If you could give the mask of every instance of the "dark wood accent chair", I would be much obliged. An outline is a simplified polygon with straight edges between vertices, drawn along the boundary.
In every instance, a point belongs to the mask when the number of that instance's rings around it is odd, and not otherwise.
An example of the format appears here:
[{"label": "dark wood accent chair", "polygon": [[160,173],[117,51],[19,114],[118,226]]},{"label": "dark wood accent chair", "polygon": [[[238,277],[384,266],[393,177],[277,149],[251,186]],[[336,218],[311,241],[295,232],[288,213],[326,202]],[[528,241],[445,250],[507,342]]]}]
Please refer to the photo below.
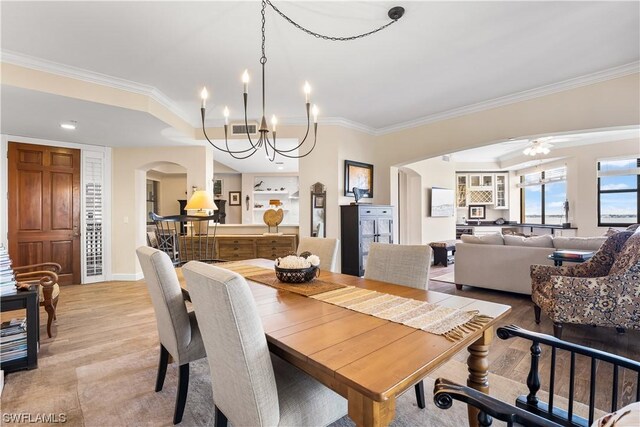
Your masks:
[{"label": "dark wood accent chair", "polygon": [[[530,394],[518,396],[514,406],[498,400],[468,387],[456,384],[441,378],[437,379],[434,388],[434,402],[439,408],[446,409],[452,406],[453,400],[457,400],[479,409],[478,420],[480,426],[490,426],[493,418],[506,422],[509,427],[516,423],[527,426],[591,426],[594,420],[596,381],[601,379],[596,374],[596,367],[605,363],[611,364],[613,369],[612,379],[604,378],[607,384],[611,383],[611,413],[619,409],[619,379],[628,374],[640,380],[640,362],[558,339],[552,336],[529,331],[514,325],[497,328],[498,337],[504,340],[517,337],[531,341],[531,363],[526,383]],[[591,358],[589,385],[589,416],[588,420],[574,414],[574,386],[576,379],[576,355]],[[558,350],[570,352],[569,399],[567,410],[554,407],[554,391],[556,372],[556,358]],[[551,355],[549,386],[549,403],[543,402],[536,396],[542,385],[538,367],[542,352],[541,344],[550,347]],[[626,398],[640,402],[640,381],[636,383],[635,395]],[[634,393],[632,388],[624,393]],[[624,369],[631,372],[620,372]]]},{"label": "dark wood accent chair", "polygon": [[17,283],[25,283],[38,286],[39,301],[40,306],[43,306],[48,315],[47,326],[47,333],[49,338],[52,338],[51,328],[52,322],[57,319],[56,312],[60,291],[58,280],[58,273],[62,270],[59,264],[51,262],[42,263],[23,266],[13,268]]}]

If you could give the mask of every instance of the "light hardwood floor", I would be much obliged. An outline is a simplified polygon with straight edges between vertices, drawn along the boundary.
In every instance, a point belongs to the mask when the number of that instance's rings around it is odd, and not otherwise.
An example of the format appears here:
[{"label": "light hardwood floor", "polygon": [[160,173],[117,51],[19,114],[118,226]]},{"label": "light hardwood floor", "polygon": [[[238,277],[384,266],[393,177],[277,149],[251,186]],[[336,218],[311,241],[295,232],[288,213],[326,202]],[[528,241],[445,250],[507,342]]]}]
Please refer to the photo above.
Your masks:
[{"label": "light hardwood floor", "polygon": [[[158,344],[155,317],[144,281],[136,282],[110,282],[87,285],[75,285],[62,288],[58,310],[58,319],[53,328],[54,338],[47,338],[44,321],[41,330],[41,344],[38,369],[8,374],[2,398],[3,411],[40,413],[56,407],[55,402],[77,399],[78,389],[77,371],[104,362],[104,369],[109,369],[111,361],[135,354],[157,352]],[[550,334],[553,326],[547,318],[539,325],[535,324],[529,296],[465,287],[458,291],[453,284],[430,281],[431,290],[511,305],[513,309],[503,324],[515,324],[528,329]],[[625,334],[618,334],[612,329],[567,325],[564,331],[564,339],[634,359],[640,359],[640,331],[630,331]],[[529,343],[520,339],[503,340],[495,339],[490,350],[490,372],[524,384],[529,368]],[[598,393],[596,407],[608,410],[611,388],[611,366],[601,364],[598,368]],[[589,396],[588,379],[589,363],[578,356],[576,369],[580,376],[576,383],[576,400],[588,403]],[[556,392],[566,398],[568,391],[568,355],[561,355],[558,361]],[[621,377],[621,394],[624,402],[630,401],[637,385],[637,378],[625,372]],[[84,425],[82,409],[69,403],[69,425]],[[549,352],[543,352],[541,363],[543,390],[548,390]],[[431,279],[453,271],[453,267],[431,267]],[[465,363],[468,353],[464,350],[455,356],[455,360]],[[155,364],[146,367],[151,383],[155,374]],[[10,317],[11,313],[3,313],[2,319]],[[46,319],[45,311],[41,311],[41,318]],[[19,390],[29,390],[28,395]]]}]

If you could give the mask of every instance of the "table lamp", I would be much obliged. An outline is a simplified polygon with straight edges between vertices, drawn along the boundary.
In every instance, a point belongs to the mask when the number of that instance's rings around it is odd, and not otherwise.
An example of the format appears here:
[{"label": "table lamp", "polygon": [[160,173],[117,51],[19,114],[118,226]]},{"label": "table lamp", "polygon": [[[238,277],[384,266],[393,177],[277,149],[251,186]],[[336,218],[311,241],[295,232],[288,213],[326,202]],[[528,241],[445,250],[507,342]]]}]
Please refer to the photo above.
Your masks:
[{"label": "table lamp", "polygon": [[[185,207],[185,210],[198,210],[194,215],[199,216],[205,216],[209,215],[204,210],[217,210],[217,207],[211,195],[207,191],[201,190],[196,190],[192,195]],[[208,221],[199,221],[199,225],[193,224],[195,234],[206,234],[206,229],[208,226]]]}]

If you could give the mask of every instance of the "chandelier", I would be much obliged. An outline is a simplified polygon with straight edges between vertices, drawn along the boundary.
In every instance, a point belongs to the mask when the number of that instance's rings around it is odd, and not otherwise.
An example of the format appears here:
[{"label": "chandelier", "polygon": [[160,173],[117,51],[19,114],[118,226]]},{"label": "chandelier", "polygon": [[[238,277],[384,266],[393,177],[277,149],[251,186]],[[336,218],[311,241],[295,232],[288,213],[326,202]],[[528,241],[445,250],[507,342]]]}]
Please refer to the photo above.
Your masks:
[{"label": "chandelier", "polygon": [[[228,138],[229,110],[226,105],[223,112],[224,118],[225,147],[221,147],[215,144],[207,135],[205,126],[206,104],[208,93],[206,87],[201,90],[201,117],[203,134],[208,142],[217,150],[227,153],[236,159],[247,159],[263,148],[268,159],[273,162],[277,155],[289,158],[301,158],[310,154],[315,147],[317,139],[318,117],[319,110],[316,105],[311,106],[310,99],[311,87],[307,81],[304,85],[305,105],[307,124],[307,128],[303,138],[295,147],[286,149],[277,146],[276,131],[278,121],[276,116],[272,114],[270,130],[267,124],[266,115],[265,80],[265,66],[267,62],[265,27],[266,19],[265,14],[267,5],[293,26],[317,38],[332,41],[350,41],[372,35],[396,22],[404,15],[404,8],[398,6],[390,9],[387,14],[391,21],[372,31],[348,37],[336,37],[323,35],[304,28],[282,12],[268,0],[262,0],[261,19],[262,42],[261,47],[262,56],[260,57],[262,84],[262,116],[260,122],[258,139],[254,141],[250,136],[247,112],[249,76],[247,69],[242,75],[244,112],[244,122],[248,145],[240,148],[230,148]],[[313,143],[304,154],[296,153],[305,143],[310,135],[311,123],[310,115],[313,115]]]},{"label": "chandelier", "polygon": [[543,154],[545,155],[549,154],[552,146],[548,141],[552,138],[539,138],[541,139],[531,140],[528,147],[523,150],[523,154],[528,155],[533,157],[539,154]]}]

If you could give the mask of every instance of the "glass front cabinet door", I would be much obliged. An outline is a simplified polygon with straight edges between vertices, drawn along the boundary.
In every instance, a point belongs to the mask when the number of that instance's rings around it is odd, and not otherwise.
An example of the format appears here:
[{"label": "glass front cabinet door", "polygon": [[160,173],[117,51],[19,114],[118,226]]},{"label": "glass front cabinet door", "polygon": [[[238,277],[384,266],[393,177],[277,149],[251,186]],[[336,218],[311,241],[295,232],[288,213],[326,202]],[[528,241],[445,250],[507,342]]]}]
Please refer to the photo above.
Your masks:
[{"label": "glass front cabinet door", "polygon": [[508,196],[508,174],[504,174],[495,174],[495,192],[494,196],[495,204],[495,209],[508,209],[509,205]]}]

